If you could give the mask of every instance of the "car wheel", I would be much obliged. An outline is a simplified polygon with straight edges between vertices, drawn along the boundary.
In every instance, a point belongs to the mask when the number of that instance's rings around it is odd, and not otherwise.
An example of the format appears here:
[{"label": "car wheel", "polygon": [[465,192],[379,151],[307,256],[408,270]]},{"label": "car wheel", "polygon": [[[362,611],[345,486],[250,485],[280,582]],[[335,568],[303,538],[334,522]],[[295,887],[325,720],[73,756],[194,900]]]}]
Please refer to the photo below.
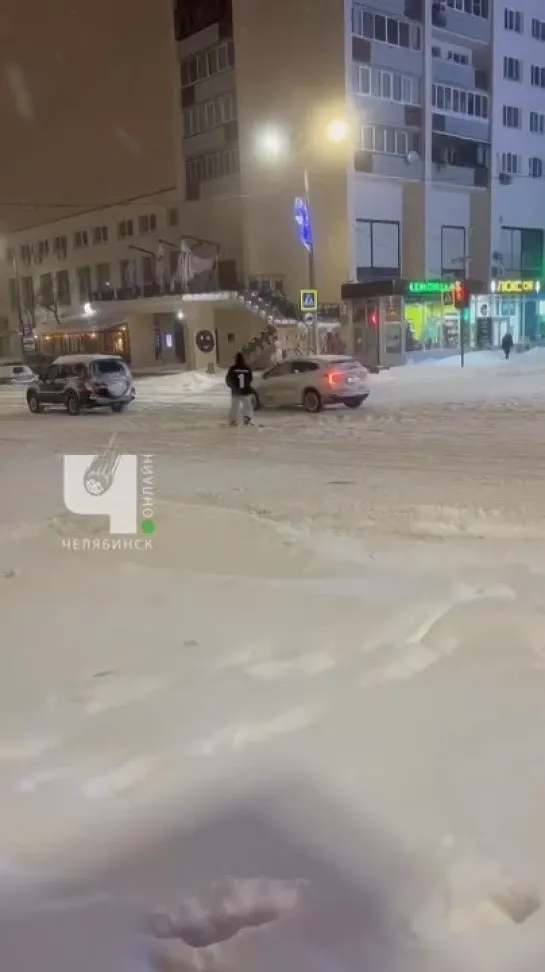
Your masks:
[{"label": "car wheel", "polygon": [[39,399],[36,393],[32,393],[27,396],[27,401],[28,407],[31,413],[36,414],[41,413],[42,409]]},{"label": "car wheel", "polygon": [[75,393],[71,392],[66,397],[65,401],[67,410],[70,415],[75,416],[80,413],[81,407],[79,399]]},{"label": "car wheel", "polygon": [[124,403],[117,403],[111,406],[113,412],[118,413],[122,412],[126,409],[126,404]]},{"label": "car wheel", "polygon": [[323,404],[319,392],[314,389],[308,389],[304,392],[303,399],[303,406],[308,413],[317,413],[323,409]]},{"label": "car wheel", "polygon": [[367,396],[359,396],[357,397],[344,398],[343,402],[346,407],[354,409],[360,407]]},{"label": "car wheel", "polygon": [[256,392],[252,392],[251,397],[251,401],[253,410],[256,411],[260,409],[261,408],[261,404],[258,396]]}]

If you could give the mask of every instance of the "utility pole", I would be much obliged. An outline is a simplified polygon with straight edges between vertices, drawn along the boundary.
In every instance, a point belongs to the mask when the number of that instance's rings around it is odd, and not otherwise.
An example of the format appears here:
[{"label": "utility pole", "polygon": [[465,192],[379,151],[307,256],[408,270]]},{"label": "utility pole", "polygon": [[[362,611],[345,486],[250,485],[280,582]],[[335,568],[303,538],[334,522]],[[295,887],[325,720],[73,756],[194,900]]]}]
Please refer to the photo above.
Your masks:
[{"label": "utility pole", "polygon": [[[308,285],[310,290],[316,290],[315,254],[314,247],[314,230],[312,220],[312,214],[310,198],[310,186],[308,169],[306,166],[303,173],[304,189],[304,198],[310,226],[310,233],[307,247],[308,257]],[[318,354],[318,328],[317,313],[313,313],[313,319],[311,327],[311,351]]]}]

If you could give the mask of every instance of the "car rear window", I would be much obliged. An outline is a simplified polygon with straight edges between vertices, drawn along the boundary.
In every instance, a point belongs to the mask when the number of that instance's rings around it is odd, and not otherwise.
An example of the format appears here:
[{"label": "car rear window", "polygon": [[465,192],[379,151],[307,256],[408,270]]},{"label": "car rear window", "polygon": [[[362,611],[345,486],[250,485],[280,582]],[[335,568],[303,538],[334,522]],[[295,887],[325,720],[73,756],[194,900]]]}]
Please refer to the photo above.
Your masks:
[{"label": "car rear window", "polygon": [[125,373],[126,369],[124,363],[117,359],[113,358],[111,359],[105,359],[93,362],[92,369],[94,373],[100,375],[120,373]]},{"label": "car rear window", "polygon": [[343,359],[337,363],[336,367],[340,370],[344,371],[361,370],[362,366],[360,362],[355,359]]}]

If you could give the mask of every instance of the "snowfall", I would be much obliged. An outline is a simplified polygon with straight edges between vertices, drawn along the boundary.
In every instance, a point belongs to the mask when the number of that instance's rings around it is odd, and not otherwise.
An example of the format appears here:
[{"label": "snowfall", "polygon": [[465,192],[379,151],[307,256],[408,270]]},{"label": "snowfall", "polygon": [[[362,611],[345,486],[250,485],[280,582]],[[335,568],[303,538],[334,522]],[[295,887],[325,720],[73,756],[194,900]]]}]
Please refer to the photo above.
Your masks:
[{"label": "snowfall", "polygon": [[[186,374],[140,379],[134,406],[125,415],[29,415],[21,388],[0,388],[0,700],[0,967],[3,972],[455,972],[543,972],[545,961],[545,350],[537,349],[504,361],[495,353],[475,353],[425,366],[414,364],[372,377],[371,397],[358,412],[334,408],[314,417],[300,412],[259,412],[254,428],[227,428],[227,395],[222,376]],[[98,455],[112,440],[120,453],[154,455],[156,532],[148,549],[89,549],[108,538],[107,520],[68,513],[62,498],[63,454]]]}]

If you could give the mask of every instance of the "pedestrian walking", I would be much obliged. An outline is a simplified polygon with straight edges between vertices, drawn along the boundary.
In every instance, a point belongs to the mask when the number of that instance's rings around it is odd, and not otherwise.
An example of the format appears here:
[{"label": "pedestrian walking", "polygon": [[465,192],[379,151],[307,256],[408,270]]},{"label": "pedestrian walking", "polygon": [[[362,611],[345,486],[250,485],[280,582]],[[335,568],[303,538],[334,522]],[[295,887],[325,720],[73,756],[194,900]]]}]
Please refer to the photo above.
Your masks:
[{"label": "pedestrian walking", "polygon": [[514,344],[512,335],[508,331],[502,338],[501,346],[505,356],[505,359],[508,360]]}]

